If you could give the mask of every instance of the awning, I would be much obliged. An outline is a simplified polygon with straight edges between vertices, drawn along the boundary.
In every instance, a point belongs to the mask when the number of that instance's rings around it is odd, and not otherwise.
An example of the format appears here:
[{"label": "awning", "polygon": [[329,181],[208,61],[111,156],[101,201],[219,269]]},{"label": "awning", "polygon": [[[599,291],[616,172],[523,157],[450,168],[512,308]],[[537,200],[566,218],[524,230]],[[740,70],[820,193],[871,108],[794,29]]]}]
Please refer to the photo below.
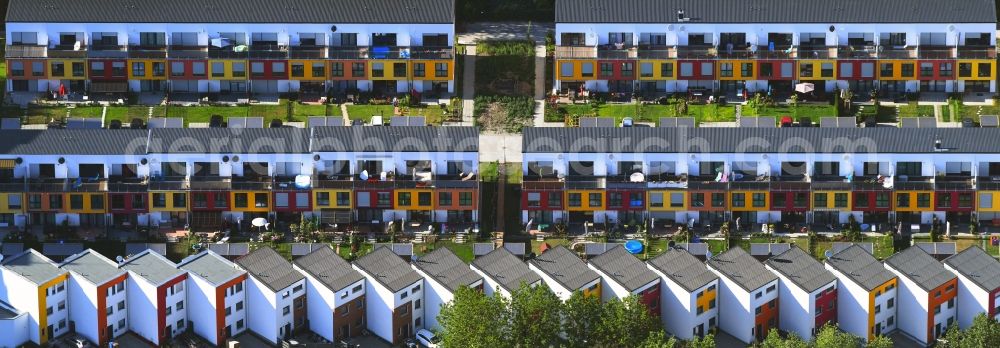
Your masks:
[{"label": "awning", "polygon": [[0,169],[13,169],[15,165],[15,160],[11,159],[2,159],[4,160],[0,160]]},{"label": "awning", "polygon": [[90,92],[95,93],[124,93],[128,91],[128,81],[96,81],[91,83]]}]

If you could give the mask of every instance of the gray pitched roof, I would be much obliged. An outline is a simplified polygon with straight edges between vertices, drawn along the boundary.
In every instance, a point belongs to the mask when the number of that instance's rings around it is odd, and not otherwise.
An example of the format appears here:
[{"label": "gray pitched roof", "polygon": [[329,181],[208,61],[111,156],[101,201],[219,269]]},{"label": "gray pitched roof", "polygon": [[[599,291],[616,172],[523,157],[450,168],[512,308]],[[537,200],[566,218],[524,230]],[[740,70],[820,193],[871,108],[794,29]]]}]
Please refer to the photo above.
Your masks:
[{"label": "gray pitched roof", "polygon": [[18,254],[4,259],[1,265],[5,268],[24,277],[28,280],[37,285],[43,284],[57,277],[66,273],[66,271],[59,268],[57,264],[37,251],[29,248]]},{"label": "gray pitched roof", "polygon": [[992,23],[997,21],[993,2],[988,0],[964,0],[945,4],[932,0],[885,0],[840,2],[817,0],[757,0],[749,1],[727,0],[702,1],[692,0],[626,0],[620,1],[598,0],[557,0],[555,8],[555,23],[673,23],[678,25],[677,10],[684,10],[691,23],[818,23],[825,24],[848,23]]},{"label": "gray pitched roof", "polygon": [[0,154],[27,155],[140,155],[146,153],[146,145],[147,131],[139,129],[118,129],[114,130],[98,129],[48,129],[44,130],[0,130]]},{"label": "gray pitched roof", "polygon": [[730,249],[714,257],[706,262],[709,266],[720,272],[748,292],[752,292],[777,279],[775,275],[766,269],[762,264],[741,248],[730,248]]},{"label": "gray pitched roof", "polygon": [[166,243],[126,243],[126,255],[136,255],[146,250],[152,250],[161,255],[166,255]]},{"label": "gray pitched roof", "polygon": [[619,245],[604,253],[587,261],[615,281],[630,291],[634,291],[646,285],[658,280],[657,276],[645,266],[645,264],[636,257],[627,251],[623,246]]},{"label": "gray pitched roof", "polygon": [[168,260],[157,252],[151,249],[147,249],[129,258],[122,264],[121,268],[130,271],[152,283],[159,285],[185,274],[185,271],[178,268],[176,264]]},{"label": "gray pitched roof", "polygon": [[373,277],[375,281],[395,293],[400,291],[411,285],[420,281],[422,277],[410,268],[408,264],[390,250],[390,248],[382,246],[377,248],[372,252],[354,261],[354,265]]},{"label": "gray pitched roof", "polygon": [[130,0],[127,5],[117,0],[95,0],[83,1],[61,0],[11,0],[7,12],[7,22],[102,23],[318,23],[322,24],[357,23],[454,23],[454,0],[296,0],[276,1],[254,0],[217,0],[209,3],[195,0],[158,1],[154,0]]},{"label": "gray pitched roof", "polygon": [[80,253],[69,257],[59,265],[61,268],[71,271],[81,276],[90,282],[96,285],[101,285],[126,272],[118,268],[118,264],[114,261],[109,259],[90,249],[87,249]]},{"label": "gray pitched roof", "polygon": [[858,245],[866,251],[871,254],[873,253],[873,243],[869,242],[833,242],[831,252],[835,254],[853,245]]},{"label": "gray pitched roof", "polygon": [[0,319],[10,319],[22,314],[10,305],[3,301],[0,301]]},{"label": "gray pitched roof", "polygon": [[42,253],[48,257],[60,261],[69,256],[82,252],[84,248],[82,243],[44,243],[42,247]]},{"label": "gray pitched roof", "polygon": [[478,257],[486,254],[490,252],[494,249],[494,243],[474,243],[473,250],[474,256]]},{"label": "gray pitched roof", "polygon": [[810,293],[815,291],[827,285],[836,280],[832,273],[825,269],[822,263],[818,262],[815,258],[796,246],[791,248],[780,254],[773,256],[765,262],[767,265],[787,278],[797,286]]},{"label": "gray pitched roof", "polygon": [[335,127],[313,127],[313,140],[310,149],[315,152],[477,152],[479,143],[478,130],[473,127]]},{"label": "gray pitched roof", "polygon": [[988,291],[992,291],[996,289],[1000,289],[1000,261],[993,257],[977,246],[967,248],[961,252],[944,260],[944,263],[957,271],[971,281]]},{"label": "gray pitched roof", "polygon": [[226,154],[261,154],[284,153],[308,153],[309,129],[290,128],[159,128],[150,130],[148,153],[191,154],[219,153]]},{"label": "gray pitched roof", "polygon": [[690,293],[708,284],[714,280],[719,279],[716,275],[708,270],[703,263],[687,251],[679,248],[670,248],[660,255],[653,259],[648,261],[648,264],[662,273],[672,281],[682,287]]},{"label": "gray pitched roof", "polygon": [[945,269],[939,261],[922,249],[918,247],[910,247],[901,251],[886,259],[885,263],[893,268],[917,284],[926,291],[930,291],[938,287],[951,280],[957,278],[954,274]]},{"label": "gray pitched roof", "polygon": [[600,255],[618,246],[624,245],[621,243],[585,243],[584,246],[584,252],[588,257]]},{"label": "gray pitched roof", "polygon": [[786,128],[739,128],[719,127],[697,128],[664,128],[648,127],[626,128],[600,128],[529,127],[523,130],[523,153],[606,153],[808,153],[934,153],[934,139],[941,139],[942,147],[953,153],[1000,153],[1000,142],[993,141],[1000,136],[1000,128],[970,128],[902,129],[891,127],[853,128],[822,128],[808,127]]},{"label": "gray pitched roof", "polygon": [[882,263],[861,247],[857,245],[852,245],[837,253],[836,253],[826,260],[826,263],[836,270],[849,278],[854,282],[866,290],[870,291],[879,286],[895,278],[893,273],[885,269]]},{"label": "gray pitched roof", "polygon": [[182,269],[187,270],[190,274],[198,276],[202,278],[216,286],[218,286],[239,276],[244,274],[245,272],[236,268],[234,264],[209,249],[196,254],[189,256],[182,260],[178,265]]},{"label": "gray pitched roof", "polygon": [[248,254],[250,251],[249,243],[211,243],[207,245],[208,249],[222,256],[242,256]]},{"label": "gray pitched roof", "polygon": [[328,247],[329,245],[325,243],[291,243],[291,256],[296,257],[303,256],[311,253],[316,250],[324,247]]},{"label": "gray pitched roof", "polygon": [[587,284],[599,278],[596,272],[588,268],[582,260],[570,250],[563,246],[558,246],[546,251],[529,262],[568,290],[573,291],[583,288]]},{"label": "gray pitched roof", "polygon": [[298,258],[293,261],[295,265],[330,289],[336,292],[347,287],[365,278],[359,272],[352,268],[350,264],[344,260],[328,245],[324,245],[308,254]]},{"label": "gray pitched roof", "polygon": [[471,270],[468,265],[461,260],[449,248],[441,247],[421,257],[417,260],[413,262],[413,265],[453,292],[462,286],[470,286],[474,283],[483,280],[481,276]]},{"label": "gray pitched roof", "polygon": [[503,248],[506,249],[515,255],[520,256],[524,256],[526,253],[526,243],[516,243],[506,242],[503,244]]},{"label": "gray pitched roof", "polygon": [[504,248],[497,248],[473,261],[471,265],[485,274],[500,285],[500,287],[509,292],[516,290],[522,282],[529,285],[539,282],[541,278],[516,256],[508,250]]},{"label": "gray pitched roof", "polygon": [[913,245],[919,248],[932,255],[953,255],[956,253],[957,245],[955,242],[918,242]]},{"label": "gray pitched roof", "polygon": [[294,269],[291,264],[273,249],[269,247],[264,247],[255,250],[235,260],[235,262],[248,272],[252,276],[259,281],[263,283],[273,292],[278,292],[305,278],[301,273]]}]

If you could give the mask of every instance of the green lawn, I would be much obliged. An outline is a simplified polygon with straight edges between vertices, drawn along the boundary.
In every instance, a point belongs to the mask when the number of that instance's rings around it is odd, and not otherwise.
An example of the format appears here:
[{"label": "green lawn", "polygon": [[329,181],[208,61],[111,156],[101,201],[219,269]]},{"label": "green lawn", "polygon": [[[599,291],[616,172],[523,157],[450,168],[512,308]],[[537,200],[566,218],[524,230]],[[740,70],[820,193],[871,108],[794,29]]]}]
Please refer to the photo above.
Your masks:
[{"label": "green lawn", "polygon": [[540,254],[540,247],[542,243],[547,243],[550,247],[554,247],[562,245],[568,248],[572,245],[573,241],[569,239],[561,238],[547,238],[544,242],[540,242],[533,238],[530,240],[531,246],[530,252],[536,253],[536,255]]},{"label": "green lawn", "polygon": [[[362,120],[366,123],[371,122],[371,116],[383,116],[383,122],[388,122],[394,114],[394,107],[391,105],[347,105],[347,111],[350,119],[355,120]],[[445,120],[447,116],[441,106],[433,106],[403,107],[403,113],[407,116],[424,116],[427,124],[439,125]]]},{"label": "green lawn", "polygon": [[[949,107],[955,116],[951,121],[958,122],[965,118],[970,118],[977,122],[979,121],[979,116],[984,115],[1000,115],[1000,106],[993,105],[985,106],[968,106],[957,101],[949,102]],[[948,112],[948,108],[943,111],[949,117],[951,116]]]},{"label": "green lawn", "polygon": [[[665,105],[653,104],[637,105],[639,104],[603,104],[598,108],[596,117],[610,117],[615,118],[615,124],[619,125],[624,117],[633,117],[636,121],[645,122],[658,122],[660,117],[677,117],[677,107],[672,104]],[[694,117],[698,123],[705,122],[734,121],[735,108],[731,106],[720,106],[716,104],[708,105],[698,105],[690,104],[686,115],[682,115],[688,117]],[[559,105],[569,115],[594,116],[594,109],[588,104]]]},{"label": "green lawn", "polygon": [[457,243],[450,241],[439,241],[432,245],[419,244],[415,246],[415,253],[420,256],[442,247],[447,248],[455,254],[460,259],[466,263],[471,263],[474,259],[473,244],[472,242],[462,243]]},{"label": "green lawn", "polygon": [[332,104],[318,105],[296,104],[293,105],[293,115],[297,118],[304,118],[310,116],[341,116],[341,110],[339,105]]},{"label": "green lawn", "polygon": [[[945,238],[942,242],[952,242],[956,243],[956,248],[958,252],[970,247],[977,246],[982,248],[985,240],[979,239],[954,239],[954,240]],[[997,246],[993,246],[987,239],[986,243],[986,251],[991,255],[997,256],[1000,251]],[[914,238],[913,240],[916,244],[916,242],[930,242],[930,238]]]},{"label": "green lawn", "polygon": [[911,102],[906,105],[898,107],[898,117],[934,117],[934,110],[933,106],[927,105],[919,105],[915,102]]},{"label": "green lawn", "polygon": [[776,105],[777,106],[762,107],[755,113],[748,108],[743,107],[743,114],[746,116],[772,116],[777,117],[790,116],[797,120],[804,117],[807,117],[814,121],[818,121],[820,117],[836,117],[836,110],[834,106],[826,104],[801,104],[795,107],[786,104]]}]

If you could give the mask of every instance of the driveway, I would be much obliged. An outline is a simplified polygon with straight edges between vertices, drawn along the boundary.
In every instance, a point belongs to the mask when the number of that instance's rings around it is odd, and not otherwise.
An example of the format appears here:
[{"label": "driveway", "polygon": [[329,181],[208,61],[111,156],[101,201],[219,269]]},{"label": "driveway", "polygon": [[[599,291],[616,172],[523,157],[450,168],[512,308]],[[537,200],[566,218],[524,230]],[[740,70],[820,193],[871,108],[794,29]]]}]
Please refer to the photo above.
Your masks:
[{"label": "driveway", "polygon": [[458,34],[458,43],[464,45],[473,45],[477,42],[483,40],[522,40],[527,39],[527,34],[530,28],[532,39],[537,43],[544,44],[546,33],[554,31],[554,23],[518,22],[482,22],[480,23],[471,23],[466,25],[466,31]]}]

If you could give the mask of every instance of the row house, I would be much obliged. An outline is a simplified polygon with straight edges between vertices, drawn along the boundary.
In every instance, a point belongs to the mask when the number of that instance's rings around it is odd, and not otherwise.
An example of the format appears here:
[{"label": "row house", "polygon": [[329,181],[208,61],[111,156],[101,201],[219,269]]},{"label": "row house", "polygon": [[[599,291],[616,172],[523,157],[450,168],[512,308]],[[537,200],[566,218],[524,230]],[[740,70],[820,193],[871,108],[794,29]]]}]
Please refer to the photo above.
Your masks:
[{"label": "row house", "polygon": [[388,247],[383,246],[354,261],[351,266],[365,278],[365,307],[368,325],[367,330],[380,338],[393,344],[400,344],[406,339],[411,337],[425,326],[423,300],[425,292],[423,290],[424,280],[411,266]]},{"label": "row house", "polygon": [[21,345],[29,341],[28,336],[29,332],[28,328],[30,319],[28,313],[23,312],[0,300],[0,331],[5,332],[4,336],[0,337],[0,345],[13,347]]},{"label": "row house", "polygon": [[798,247],[793,246],[788,250],[770,258],[765,263],[765,267],[777,276],[780,284],[779,295],[782,305],[779,310],[780,326],[783,330],[794,333],[800,337],[811,337],[827,323],[836,323],[837,317],[837,297],[836,278],[818,261],[814,257]]},{"label": "row house", "polygon": [[899,289],[897,290],[898,306],[898,329],[924,346],[931,345],[951,327],[957,323],[957,293],[958,281],[955,274],[945,269],[939,261],[919,247],[911,247],[897,253],[885,260],[885,267],[898,278]]},{"label": "row house", "polygon": [[665,330],[680,339],[689,340],[695,337],[703,337],[717,327],[719,315],[718,296],[719,278],[705,267],[704,263],[686,250],[678,248],[669,248],[662,254],[647,262],[647,267],[656,274],[660,281],[660,315]]},{"label": "row house", "polygon": [[841,330],[863,338],[866,342],[877,336],[890,334],[898,328],[897,303],[899,298],[897,289],[898,279],[894,273],[889,271],[870,253],[858,245],[852,245],[826,259],[825,268],[831,272],[837,280],[837,322]]},{"label": "row house", "polygon": [[70,325],[72,331],[99,345],[105,345],[115,338],[127,331],[129,322],[126,289],[128,273],[119,268],[117,263],[90,249],[68,257],[59,266],[70,274],[67,288]]},{"label": "row house", "polygon": [[11,2],[6,56],[10,78],[6,91],[90,93],[159,92],[212,94],[216,95],[296,93],[320,95],[366,91],[387,95],[415,92],[440,95],[454,92],[454,3],[447,0],[423,0],[405,7],[378,0],[333,4],[312,0],[299,1],[293,6],[274,8],[265,3],[230,0],[208,6],[166,5],[150,0],[133,2],[127,13],[92,7],[69,1],[55,1],[43,5],[27,0]]},{"label": "row house", "polygon": [[461,287],[467,287],[482,292],[484,285],[484,278],[471,270],[467,264],[456,256],[450,249],[441,247],[411,262],[413,270],[423,278],[426,285],[424,293],[425,307],[424,312],[426,319],[424,327],[433,331],[439,331],[443,329],[442,325],[437,320],[443,306],[454,299],[454,293]]},{"label": "row house", "polygon": [[779,328],[780,311],[778,289],[779,279],[742,248],[737,247],[728,250],[708,260],[707,269],[719,277],[719,328],[742,342],[749,344],[763,340],[770,330]]},{"label": "row house", "polygon": [[474,229],[478,220],[478,132],[472,127],[320,127],[312,128],[237,129],[61,130],[21,130],[3,131],[0,160],[0,198],[6,198],[5,221],[16,226],[57,226],[66,223],[72,226],[131,228],[142,226],[170,229],[216,230],[228,227],[247,229],[254,218],[266,218],[271,222],[298,223],[301,215],[318,218],[322,223],[347,228],[356,222],[384,226],[385,222],[398,221],[406,233],[433,230],[454,232]]},{"label": "row house", "polygon": [[957,323],[961,329],[966,329],[971,326],[976,315],[983,314],[996,320],[1000,320],[1000,262],[995,258],[979,247],[970,247],[942,261],[944,268],[955,274],[958,280],[958,291],[956,297],[958,303],[957,314]]},{"label": "row house", "polygon": [[306,303],[309,329],[329,341],[344,340],[362,335],[366,327],[366,296],[365,277],[355,270],[329,246],[323,246],[305,255],[293,260],[293,267],[304,275],[306,282]]},{"label": "row house", "polygon": [[558,297],[563,301],[567,301],[573,293],[578,291],[582,293],[584,297],[602,298],[602,279],[596,272],[591,269],[572,251],[563,246],[557,246],[543,252],[535,258],[528,261],[528,267],[540,276],[545,285]]},{"label": "row house", "polygon": [[188,276],[185,285],[188,304],[187,311],[188,322],[187,326],[195,334],[206,340],[212,345],[222,345],[230,338],[240,334],[248,329],[247,297],[247,274],[230,261],[209,250],[187,257],[178,264],[179,268],[187,272]]},{"label": "row house", "polygon": [[493,250],[488,253],[477,258],[470,264],[470,270],[483,277],[484,283],[484,294],[491,296],[502,296],[509,299],[513,293],[523,285],[531,287],[537,286],[542,283],[541,277],[533,271],[521,259],[506,248],[502,247]]},{"label": "row house", "polygon": [[598,274],[601,278],[602,300],[606,302],[615,299],[622,300],[627,297],[635,295],[641,304],[645,305],[653,316],[660,316],[661,292],[660,279],[655,273],[647,268],[645,264],[634,255],[628,252],[623,246],[619,245],[587,261],[587,266]]},{"label": "row house", "polygon": [[[69,274],[57,264],[34,249],[27,249],[20,253],[4,258],[0,264],[0,273],[2,277],[0,284],[0,300],[27,315],[27,324],[22,335],[29,341],[35,344],[42,345],[75,329],[70,324],[68,302],[69,298],[68,291]],[[13,345],[19,345],[27,341],[21,341]]]},{"label": "row house", "polygon": [[188,329],[185,283],[188,277],[188,273],[156,251],[148,249],[129,257],[121,263],[120,268],[128,272],[127,290],[128,329],[154,345],[158,345],[168,342]]},{"label": "row house", "polygon": [[918,227],[926,229],[936,220],[958,226],[977,222],[986,229],[993,228],[1000,200],[1000,157],[988,139],[997,132],[987,129],[813,128],[776,129],[748,128],[531,128],[524,131],[523,147],[522,220],[530,230],[549,232],[558,224],[566,225],[571,233],[597,232],[610,225],[644,223],[655,230],[683,224],[718,226],[727,221],[742,231],[759,224],[779,222],[790,225],[811,225],[815,228],[834,230],[852,219],[878,230]]},{"label": "row house", "polygon": [[235,260],[236,265],[248,274],[246,297],[247,304],[246,315],[248,322],[248,328],[271,344],[276,345],[306,327],[307,309],[306,281],[304,275],[292,267],[292,264],[270,247],[264,247],[253,251]]},{"label": "row house", "polygon": [[[995,8],[989,2],[973,1],[960,8],[944,11],[933,1],[880,0],[856,4],[848,14],[837,3],[814,0],[763,8],[751,3],[730,0],[710,5],[681,1],[631,0],[621,3],[599,0],[574,1],[562,0],[555,3],[555,90],[655,94],[679,92],[713,92],[738,97],[747,92],[791,93],[796,83],[812,83],[818,93],[850,88],[858,96],[878,90],[883,97],[918,92],[996,93]],[[591,10],[611,7],[625,9],[620,11]]]}]

